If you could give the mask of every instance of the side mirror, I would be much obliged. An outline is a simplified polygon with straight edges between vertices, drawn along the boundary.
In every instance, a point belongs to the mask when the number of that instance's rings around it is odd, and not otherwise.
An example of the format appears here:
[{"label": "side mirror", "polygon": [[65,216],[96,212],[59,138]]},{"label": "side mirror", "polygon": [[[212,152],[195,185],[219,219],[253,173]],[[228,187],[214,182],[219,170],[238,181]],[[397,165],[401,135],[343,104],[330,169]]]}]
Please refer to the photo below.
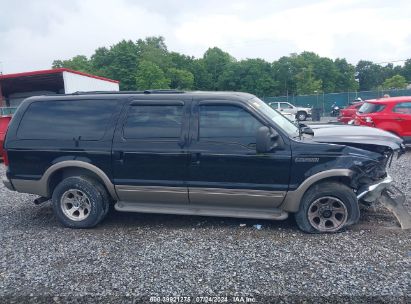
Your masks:
[{"label": "side mirror", "polygon": [[279,142],[280,138],[279,134],[276,131],[265,126],[258,128],[256,139],[256,149],[257,153],[266,153],[271,151],[275,148],[279,146]]},{"label": "side mirror", "polygon": [[301,133],[306,134],[313,136],[314,136],[314,132],[310,127],[306,126],[301,128]]}]

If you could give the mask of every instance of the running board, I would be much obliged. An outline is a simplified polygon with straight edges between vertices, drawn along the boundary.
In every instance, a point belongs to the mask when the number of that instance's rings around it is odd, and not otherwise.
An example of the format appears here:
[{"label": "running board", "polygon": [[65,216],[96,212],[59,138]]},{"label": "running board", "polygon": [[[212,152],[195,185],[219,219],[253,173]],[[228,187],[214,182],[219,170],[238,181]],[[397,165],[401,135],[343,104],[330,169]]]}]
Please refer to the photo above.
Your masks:
[{"label": "running board", "polygon": [[192,205],[181,205],[159,204],[146,204],[130,202],[124,202],[120,201],[115,204],[115,210],[122,212],[156,213],[165,214],[186,215],[209,216],[223,217],[246,218],[277,220],[284,220],[288,218],[288,213],[275,208],[271,209],[264,209],[254,210],[256,209],[212,207],[199,205],[194,206]]}]

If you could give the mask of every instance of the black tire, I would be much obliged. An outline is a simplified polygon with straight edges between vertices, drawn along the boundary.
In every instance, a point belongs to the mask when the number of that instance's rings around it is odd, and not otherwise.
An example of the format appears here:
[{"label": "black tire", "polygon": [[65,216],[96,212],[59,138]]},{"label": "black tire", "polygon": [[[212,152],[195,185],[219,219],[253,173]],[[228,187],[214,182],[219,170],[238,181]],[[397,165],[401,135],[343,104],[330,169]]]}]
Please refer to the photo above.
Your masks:
[{"label": "black tire", "polygon": [[302,112],[298,112],[296,115],[296,119],[299,121],[305,121],[307,118],[307,113],[300,111]]},{"label": "black tire", "polygon": [[110,210],[110,206],[114,205],[110,196],[103,185],[98,182],[94,181],[93,179],[89,179],[89,181],[95,185],[95,187],[97,187],[102,197],[102,199],[103,213],[102,213],[100,221],[104,220],[107,216]]},{"label": "black tire", "polygon": [[301,201],[299,211],[294,215],[297,224],[300,229],[308,233],[328,233],[341,231],[345,226],[358,222],[360,213],[356,196],[352,189],[342,183],[332,182],[324,182],[313,186],[307,190]]},{"label": "black tire", "polygon": [[[102,221],[109,209],[109,197],[103,186],[93,179],[82,176],[80,177],[69,177],[65,179],[57,185],[53,192],[52,199],[52,203],[54,214],[61,224],[67,227],[74,228],[92,228]],[[72,200],[75,204],[79,204],[78,196],[86,202],[87,207],[83,208],[79,206],[75,206],[71,203],[63,203]],[[78,197],[73,197],[73,195],[77,195]],[[66,206],[70,206],[71,204],[71,208]]]}]

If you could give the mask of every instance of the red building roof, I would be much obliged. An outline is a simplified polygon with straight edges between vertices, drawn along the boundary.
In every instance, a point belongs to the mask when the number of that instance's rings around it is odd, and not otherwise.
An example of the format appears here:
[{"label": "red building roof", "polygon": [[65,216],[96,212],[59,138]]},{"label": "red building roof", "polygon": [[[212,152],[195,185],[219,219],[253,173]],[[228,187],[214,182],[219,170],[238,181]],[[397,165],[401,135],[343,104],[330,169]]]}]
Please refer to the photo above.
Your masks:
[{"label": "red building roof", "polygon": [[58,68],[56,69],[42,70],[19,73],[9,74],[0,75],[0,80],[5,79],[34,76],[39,75],[56,74],[64,72],[68,72],[80,75],[97,79],[101,80],[115,83],[119,83],[119,81],[103,77],[90,74],[70,69],[66,68]]}]

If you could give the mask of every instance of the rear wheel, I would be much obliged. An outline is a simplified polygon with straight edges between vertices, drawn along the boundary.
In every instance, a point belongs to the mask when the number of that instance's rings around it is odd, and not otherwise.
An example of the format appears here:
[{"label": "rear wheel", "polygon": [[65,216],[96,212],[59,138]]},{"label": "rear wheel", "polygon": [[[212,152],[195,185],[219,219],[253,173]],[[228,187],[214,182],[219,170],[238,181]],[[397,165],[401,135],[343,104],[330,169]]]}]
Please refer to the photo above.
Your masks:
[{"label": "rear wheel", "polygon": [[307,114],[304,112],[298,112],[296,116],[296,119],[300,121],[305,121],[307,118]]},{"label": "rear wheel", "polygon": [[58,184],[53,192],[52,199],[53,210],[56,217],[64,226],[72,228],[91,228],[98,224],[105,216],[109,208],[109,201],[107,193],[104,188],[97,182],[87,177],[68,177]]},{"label": "rear wheel", "polygon": [[334,182],[324,182],[309,189],[305,194],[301,202],[299,211],[295,215],[296,222],[300,229],[309,233],[325,233],[341,231],[346,225],[357,221],[359,216],[357,199],[353,191],[346,185]]}]

